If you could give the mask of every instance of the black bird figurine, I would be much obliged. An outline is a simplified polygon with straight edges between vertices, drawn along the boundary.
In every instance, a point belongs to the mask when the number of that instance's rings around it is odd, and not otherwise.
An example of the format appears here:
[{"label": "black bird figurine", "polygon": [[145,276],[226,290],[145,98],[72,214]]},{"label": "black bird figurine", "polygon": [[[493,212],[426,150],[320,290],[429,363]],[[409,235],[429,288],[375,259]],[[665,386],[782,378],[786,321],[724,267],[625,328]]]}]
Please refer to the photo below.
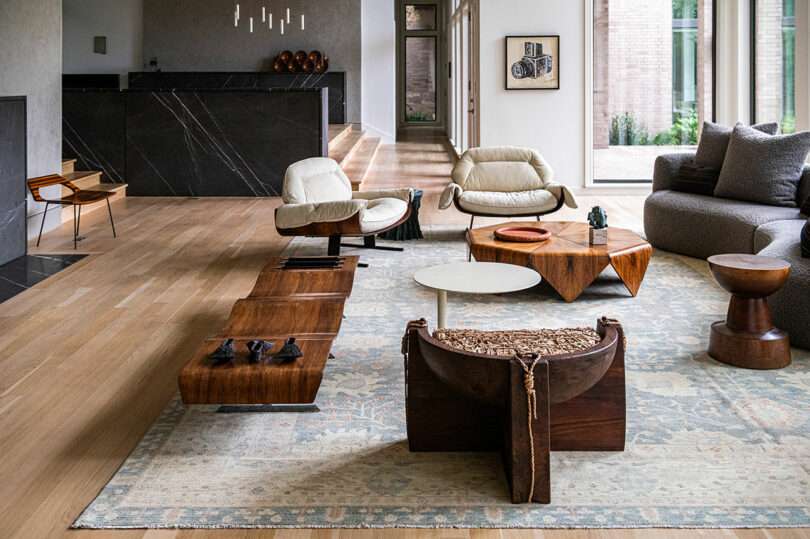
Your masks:
[{"label": "black bird figurine", "polygon": [[270,342],[262,340],[252,340],[247,343],[247,347],[250,353],[249,352],[248,362],[252,364],[260,363],[264,358],[264,354],[268,352],[273,346],[273,342]]},{"label": "black bird figurine", "polygon": [[214,352],[209,355],[210,358],[213,362],[213,366],[218,366],[229,362],[233,360],[235,355],[233,340],[229,338],[223,341]]},{"label": "black bird figurine", "polygon": [[303,354],[299,347],[296,343],[296,339],[293,337],[289,337],[285,342],[281,349],[277,353],[273,355],[273,358],[283,363],[294,361],[298,358],[303,356]]}]

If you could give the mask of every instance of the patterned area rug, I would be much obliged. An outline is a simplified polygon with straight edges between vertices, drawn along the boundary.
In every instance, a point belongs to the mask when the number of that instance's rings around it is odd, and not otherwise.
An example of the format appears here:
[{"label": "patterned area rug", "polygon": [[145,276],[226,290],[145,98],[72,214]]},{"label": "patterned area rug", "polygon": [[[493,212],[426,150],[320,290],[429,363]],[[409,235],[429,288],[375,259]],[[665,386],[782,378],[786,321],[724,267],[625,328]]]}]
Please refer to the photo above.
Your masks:
[{"label": "patterned area rug", "polygon": [[[724,317],[728,296],[712,282],[703,263],[656,252],[638,298],[631,298],[616,277],[606,274],[573,304],[566,304],[547,287],[501,296],[449,296],[449,325],[485,329],[514,329],[593,325],[601,314],[620,319],[628,334],[627,370],[628,412],[627,449],[622,453],[552,453],[552,505],[512,505],[499,456],[491,453],[409,453],[406,442],[403,369],[399,342],[407,321],[425,316],[435,321],[435,295],[412,282],[416,269],[466,258],[464,244],[457,241],[423,241],[406,244],[406,252],[361,251],[370,268],[359,270],[347,314],[317,400],[321,413],[268,413],[218,414],[215,407],[185,407],[176,398],[105,488],[73,525],[80,528],[251,528],[460,527],[469,528],[788,527],[810,525],[810,353],[794,350],[794,365],[780,371],[749,371],[718,364],[705,355],[709,324]],[[300,254],[322,254],[324,242],[296,241],[292,248]]]}]

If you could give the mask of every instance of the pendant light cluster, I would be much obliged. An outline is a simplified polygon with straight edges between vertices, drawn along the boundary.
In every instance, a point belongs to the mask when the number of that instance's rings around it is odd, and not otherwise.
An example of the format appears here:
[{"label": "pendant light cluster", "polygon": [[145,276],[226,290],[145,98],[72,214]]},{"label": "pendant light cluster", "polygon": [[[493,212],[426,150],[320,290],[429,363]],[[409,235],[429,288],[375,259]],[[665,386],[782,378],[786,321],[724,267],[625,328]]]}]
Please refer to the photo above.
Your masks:
[{"label": "pendant light cluster", "polygon": [[[256,22],[257,26],[266,26],[268,30],[274,30],[274,24],[278,26],[281,35],[285,35],[285,29],[291,26],[292,22],[292,13],[289,7],[282,11],[276,16],[271,8],[265,6],[261,6],[261,23],[257,20]],[[238,28],[242,17],[240,4],[236,2],[233,17],[234,27]],[[250,33],[254,33],[254,16],[247,16],[248,26]],[[302,31],[306,29],[305,24],[305,14],[300,14],[300,27]]]}]

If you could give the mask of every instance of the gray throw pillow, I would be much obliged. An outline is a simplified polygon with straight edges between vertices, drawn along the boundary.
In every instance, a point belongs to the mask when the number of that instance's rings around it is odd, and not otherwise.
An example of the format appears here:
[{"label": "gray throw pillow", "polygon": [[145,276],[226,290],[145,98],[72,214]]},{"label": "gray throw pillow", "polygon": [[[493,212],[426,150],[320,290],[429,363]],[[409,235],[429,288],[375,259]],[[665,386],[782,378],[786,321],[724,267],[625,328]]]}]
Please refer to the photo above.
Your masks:
[{"label": "gray throw pillow", "polygon": [[672,190],[682,192],[707,196],[712,196],[718,179],[720,170],[715,168],[703,167],[698,165],[691,160],[681,165],[677,175],[672,178],[671,187]]},{"label": "gray throw pillow", "polygon": [[[710,122],[704,122],[695,158],[695,163],[703,167],[715,168],[719,171],[723,164],[733,129],[731,128]],[[754,129],[770,135],[775,135],[778,131],[779,127],[779,123],[764,123],[752,126]],[[743,124],[737,123],[738,126]]]},{"label": "gray throw pillow", "polygon": [[720,175],[713,196],[777,206],[796,207],[797,188],[803,171],[805,160],[810,152],[810,131],[788,135],[768,135],[749,127],[739,125],[734,128]]}]

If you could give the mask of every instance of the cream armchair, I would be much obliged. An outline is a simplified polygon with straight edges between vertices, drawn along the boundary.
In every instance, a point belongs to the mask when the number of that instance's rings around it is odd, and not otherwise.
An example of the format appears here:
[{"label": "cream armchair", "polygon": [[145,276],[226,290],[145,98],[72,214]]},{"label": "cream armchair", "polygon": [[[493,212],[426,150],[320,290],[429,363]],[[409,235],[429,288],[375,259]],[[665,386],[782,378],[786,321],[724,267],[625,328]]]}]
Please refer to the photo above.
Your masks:
[{"label": "cream armchair", "polygon": [[339,256],[342,236],[360,236],[364,238],[363,247],[402,251],[402,248],[378,247],[374,236],[395,227],[404,222],[410,216],[413,189],[405,189],[353,192],[350,181],[336,161],[321,156],[297,162],[288,167],[285,175],[282,196],[284,204],[275,210],[276,230],[283,236],[329,237],[328,253],[333,256]]},{"label": "cream armchair", "polygon": [[516,147],[493,147],[489,148],[472,148],[464,153],[452,171],[452,181],[443,192],[439,204],[440,209],[446,209],[453,203],[459,211],[471,215],[470,228],[472,228],[475,216],[508,217],[540,216],[558,211],[563,205],[577,209],[577,203],[572,193],[564,186],[553,182],[554,174],[551,168],[536,150]]}]

